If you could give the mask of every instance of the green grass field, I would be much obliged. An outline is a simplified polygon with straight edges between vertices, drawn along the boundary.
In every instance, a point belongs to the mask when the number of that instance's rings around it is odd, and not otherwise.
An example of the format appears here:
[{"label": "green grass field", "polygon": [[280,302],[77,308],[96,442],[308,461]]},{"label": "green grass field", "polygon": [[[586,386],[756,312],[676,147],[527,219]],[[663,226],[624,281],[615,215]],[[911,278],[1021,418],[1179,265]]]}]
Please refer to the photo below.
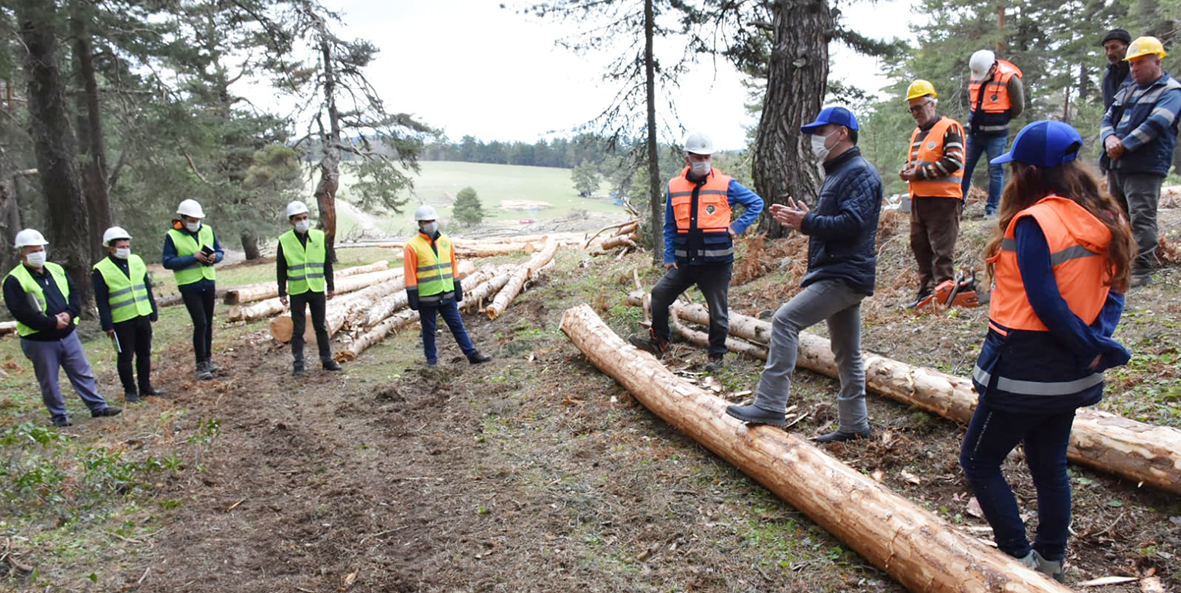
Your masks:
[{"label": "green grass field", "polygon": [[[412,213],[420,202],[436,207],[446,227],[451,217],[451,203],[459,190],[469,186],[476,190],[487,214],[483,226],[517,226],[521,219],[548,220],[562,217],[579,210],[590,212],[623,213],[623,208],[605,200],[580,198],[572,185],[570,169],[441,161],[420,162],[422,172],[414,178],[414,193],[405,212],[396,216],[377,215],[373,225],[381,230],[398,236],[413,229]],[[338,212],[338,236],[347,236],[360,219],[350,214]],[[511,200],[543,202],[549,206],[514,210],[502,207],[502,202]],[[347,201],[353,176],[346,170],[342,176],[341,193]]]}]

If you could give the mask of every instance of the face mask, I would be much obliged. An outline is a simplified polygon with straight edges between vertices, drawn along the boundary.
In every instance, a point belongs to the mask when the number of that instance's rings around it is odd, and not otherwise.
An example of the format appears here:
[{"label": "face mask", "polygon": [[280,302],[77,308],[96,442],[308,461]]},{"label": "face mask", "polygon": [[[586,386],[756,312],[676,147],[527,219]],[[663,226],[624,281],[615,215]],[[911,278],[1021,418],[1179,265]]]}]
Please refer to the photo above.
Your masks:
[{"label": "face mask", "polygon": [[26,262],[31,266],[38,268],[43,267],[46,261],[47,255],[46,251],[42,250],[42,251],[30,253],[26,257]]},{"label": "face mask", "polygon": [[310,228],[310,220],[305,220],[296,221],[294,225],[295,230],[301,233],[306,233]]},{"label": "face mask", "polygon": [[832,133],[828,135],[821,135],[815,134],[811,135],[811,145],[813,153],[822,161],[826,160],[832,148],[826,147],[827,139]]},{"label": "face mask", "polygon": [[438,229],[438,222],[429,222],[420,226],[421,231],[429,236],[433,236]]},{"label": "face mask", "polygon": [[185,222],[184,225],[187,230],[194,233],[198,232],[200,228],[201,224],[200,222]]},{"label": "face mask", "polygon": [[131,252],[131,248],[128,247],[124,248],[116,248],[114,254],[116,258],[124,260],[128,259]]},{"label": "face mask", "polygon": [[710,159],[705,161],[692,161],[690,164],[690,169],[693,175],[700,177],[708,175],[711,171],[712,163]]}]

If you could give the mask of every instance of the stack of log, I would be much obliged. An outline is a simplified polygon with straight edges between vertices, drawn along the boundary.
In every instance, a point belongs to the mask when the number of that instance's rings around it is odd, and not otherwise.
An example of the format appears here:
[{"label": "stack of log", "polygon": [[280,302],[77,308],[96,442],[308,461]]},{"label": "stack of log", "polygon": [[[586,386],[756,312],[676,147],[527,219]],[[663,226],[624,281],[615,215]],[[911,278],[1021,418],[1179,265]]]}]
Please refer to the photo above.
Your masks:
[{"label": "stack of log", "polygon": [[4,322],[0,322],[0,336],[5,336],[9,334],[15,334],[17,329],[16,325],[16,321],[6,321]]},{"label": "stack of log", "polygon": [[[278,296],[278,284],[274,281],[226,288],[223,297],[224,303],[228,305],[240,305],[246,303],[260,301]],[[372,264],[350,267],[334,271],[334,279],[384,271],[391,269],[387,260],[381,260]]]},{"label": "stack of log", "polygon": [[551,264],[558,247],[558,241],[550,239],[545,242],[543,249],[535,254],[524,264],[514,267],[508,275],[508,279],[493,299],[492,303],[484,309],[485,313],[490,320],[494,320],[503,313],[508,306],[524,288],[525,282],[538,276],[543,268]]},{"label": "stack of log", "polygon": [[584,248],[589,248],[594,241],[603,233],[610,230],[614,232],[599,243],[596,250],[592,251],[592,255],[603,255],[620,248],[620,252],[617,257],[621,257],[630,251],[640,249],[639,244],[640,240],[639,231],[640,219],[633,219],[628,221],[600,229],[586,241]]},{"label": "stack of log", "polygon": [[[1142,423],[1083,407],[1076,412],[1068,455],[1072,461],[1181,495],[1181,430]],[[969,421],[977,403],[977,396],[969,379],[949,375],[930,368],[917,367],[868,352],[862,351],[868,389],[906,404],[915,406],[965,425]],[[730,312],[730,336],[725,344],[731,350],[766,360],[772,324],[751,317]],[[828,340],[802,331],[799,342],[798,366],[838,379],[837,365]],[[708,310],[700,304],[689,305],[677,302],[669,310],[675,319],[708,326]],[[701,343],[702,334],[677,323],[677,327],[690,342]],[[629,294],[628,303],[634,306],[643,306],[644,293],[637,291]]]}]

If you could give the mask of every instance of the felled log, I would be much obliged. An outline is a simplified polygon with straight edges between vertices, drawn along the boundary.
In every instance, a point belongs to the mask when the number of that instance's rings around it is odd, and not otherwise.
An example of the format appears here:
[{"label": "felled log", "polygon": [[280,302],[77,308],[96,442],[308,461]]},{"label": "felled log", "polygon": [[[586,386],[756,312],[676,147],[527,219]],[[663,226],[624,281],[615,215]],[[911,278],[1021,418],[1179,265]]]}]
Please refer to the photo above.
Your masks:
[{"label": "felled log", "polygon": [[[224,304],[234,305],[262,300],[279,296],[277,281],[272,281],[241,286],[227,287],[224,296]],[[382,260],[368,265],[350,267],[334,271],[334,280],[338,280],[343,277],[357,276],[363,274],[384,271],[389,269],[389,261]]]},{"label": "felled log", "polygon": [[[389,281],[327,301],[325,313],[325,326],[330,337],[334,335],[357,313],[373,307],[377,301],[386,296],[402,292],[404,288],[404,280],[400,277]],[[289,313],[274,318],[270,324],[270,334],[276,341],[287,343],[293,336],[293,319]],[[305,343],[315,343],[316,339],[309,312],[306,312]]]},{"label": "felled log", "polygon": [[385,319],[365,333],[359,336],[345,348],[338,351],[335,355],[336,361],[341,362],[350,361],[356,358],[360,353],[383,340],[392,332],[412,324],[418,320],[418,313],[407,309],[399,312]]},{"label": "felled log", "polygon": [[527,263],[520,266],[510,275],[508,281],[485,310],[486,314],[491,321],[500,316],[511,302],[520,292],[525,282],[530,276],[552,260],[558,248],[558,242],[548,239],[543,250],[533,255]]},{"label": "felled log", "polygon": [[[345,277],[334,283],[335,293],[339,296],[398,278],[403,277],[403,268],[397,268]],[[240,321],[252,321],[278,315],[287,309],[276,297],[270,299],[266,299],[250,305],[237,305],[231,308],[226,320],[231,322]]]},{"label": "felled log", "polygon": [[[670,329],[680,335],[688,342],[706,349],[709,345],[709,338],[708,333],[692,329],[680,323],[679,319],[676,313],[670,310]],[[724,342],[728,350],[735,353],[744,354],[756,359],[767,360],[768,356],[767,347],[737,338],[728,336]]]},{"label": "felled log", "polygon": [[484,301],[493,296],[504,287],[508,281],[510,273],[516,267],[509,265],[489,267],[485,272],[488,277],[482,282],[475,284],[470,290],[466,285],[465,279],[464,300],[459,304],[462,310],[470,312],[482,310]]},{"label": "felled log", "polygon": [[598,230],[595,234],[588,238],[583,246],[585,248],[589,247],[594,240],[600,235],[606,231],[616,229],[615,235],[624,234],[628,234],[635,231],[639,226],[639,220],[629,220],[617,224],[609,225]]},{"label": "felled log", "polygon": [[909,589],[921,593],[1010,592],[1014,593],[1067,592],[1066,588],[1023,566],[1020,562],[951,527],[939,517],[785,431],[767,426],[749,427],[725,414],[726,402],[677,377],[651,356],[625,343],[585,304],[565,311],[560,328],[596,367],[616,380],[651,411],[751,476]]},{"label": "felled log", "polygon": [[599,246],[599,250],[605,251],[622,246],[630,247],[634,249],[638,249],[635,236],[630,234],[626,235],[615,235],[602,242]]},{"label": "felled log", "polygon": [[7,335],[11,333],[15,333],[17,329],[16,321],[7,321],[3,322],[0,322],[0,336]]},{"label": "felled log", "polygon": [[[1077,463],[1181,495],[1181,430],[1142,423],[1088,408],[1081,408],[1076,411],[1067,458]],[[867,387],[873,391],[909,405],[913,405],[962,424],[969,422],[977,402],[977,396],[969,379],[949,375],[930,368],[918,367],[863,351]],[[798,366],[833,377],[838,378],[837,366],[828,340],[802,331],[799,344]],[[746,316],[730,313],[730,334],[761,344],[769,343],[771,324]],[[680,319],[708,325],[708,310],[703,306],[677,303],[673,305]],[[642,293],[632,292],[627,299],[630,304],[642,305]]]}]

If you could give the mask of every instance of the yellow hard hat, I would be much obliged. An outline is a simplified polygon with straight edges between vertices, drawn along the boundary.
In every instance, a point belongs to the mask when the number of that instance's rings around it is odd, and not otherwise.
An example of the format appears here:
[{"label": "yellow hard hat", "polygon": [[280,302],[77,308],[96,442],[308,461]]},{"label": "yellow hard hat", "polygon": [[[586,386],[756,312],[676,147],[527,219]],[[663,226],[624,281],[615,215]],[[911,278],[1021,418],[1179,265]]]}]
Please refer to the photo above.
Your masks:
[{"label": "yellow hard hat", "polygon": [[1158,38],[1151,36],[1143,36],[1134,40],[1129,46],[1124,61],[1128,61],[1146,55],[1155,54],[1162,58],[1167,56],[1162,43]]},{"label": "yellow hard hat", "polygon": [[929,95],[936,98],[938,96],[932,83],[926,80],[920,79],[915,79],[909,86],[907,90],[907,98],[908,100]]}]

